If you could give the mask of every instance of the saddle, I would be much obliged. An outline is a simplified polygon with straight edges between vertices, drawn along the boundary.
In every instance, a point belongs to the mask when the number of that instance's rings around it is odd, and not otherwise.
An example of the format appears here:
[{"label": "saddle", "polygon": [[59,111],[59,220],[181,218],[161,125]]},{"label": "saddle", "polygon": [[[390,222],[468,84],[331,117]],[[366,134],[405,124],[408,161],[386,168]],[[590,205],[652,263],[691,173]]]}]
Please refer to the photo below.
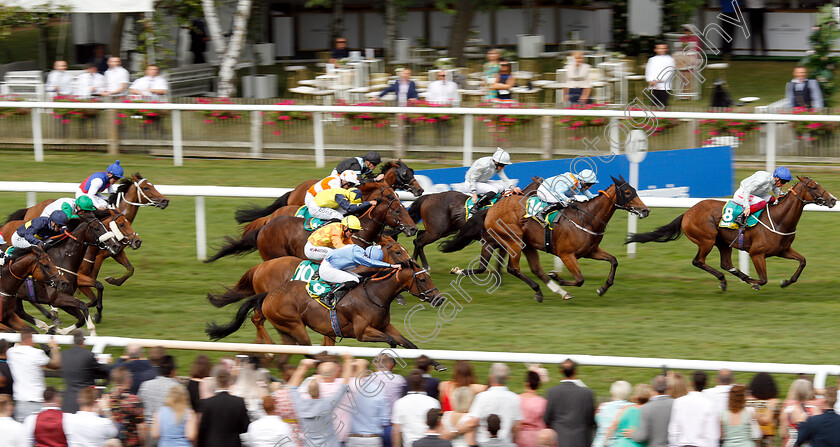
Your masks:
[{"label": "saddle", "polygon": [[312,216],[309,212],[308,208],[305,204],[297,210],[293,216],[303,218],[305,219],[304,225],[304,229],[311,232],[331,222],[332,221],[326,221]]},{"label": "saddle", "polygon": [[[543,224],[536,219],[536,217],[548,204],[535,195],[528,198],[525,209],[525,213],[523,217],[526,219],[531,218],[541,224]],[[545,217],[547,223],[546,230],[553,230],[553,225],[557,217],[560,210],[554,210]]]},{"label": "saddle", "polygon": [[[718,226],[722,228],[734,229],[737,230],[739,226],[735,223],[735,219],[743,213],[743,207],[732,200],[727,201],[722,210],[722,216]],[[764,210],[764,208],[753,213],[751,213],[746,222],[746,227],[752,227],[758,224],[758,219]]]},{"label": "saddle", "polygon": [[[478,211],[490,208],[493,205],[500,199],[514,194],[512,191],[507,191],[502,194],[498,194],[490,200],[490,202],[482,206]],[[465,203],[465,220],[469,220],[474,213],[470,213],[475,203],[472,198],[473,197],[468,197]],[[482,201],[481,197],[479,197],[479,201]]]},{"label": "saddle", "polygon": [[318,274],[319,263],[308,260],[300,263],[296,269],[291,279],[293,280],[306,282],[306,292],[321,305],[329,309],[329,307],[320,300],[333,290],[337,285],[329,283],[321,279]]}]

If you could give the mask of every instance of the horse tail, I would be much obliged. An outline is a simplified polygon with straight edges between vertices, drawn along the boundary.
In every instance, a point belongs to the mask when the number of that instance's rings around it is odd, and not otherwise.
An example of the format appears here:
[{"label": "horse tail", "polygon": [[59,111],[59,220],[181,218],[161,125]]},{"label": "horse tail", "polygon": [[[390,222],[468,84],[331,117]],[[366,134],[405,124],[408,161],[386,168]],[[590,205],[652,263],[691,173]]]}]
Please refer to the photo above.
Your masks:
[{"label": "horse tail", "polygon": [[8,215],[7,220],[1,225],[4,225],[12,221],[19,220],[24,220],[26,214],[28,210],[28,208],[21,208]]},{"label": "horse tail", "polygon": [[678,217],[668,224],[660,227],[653,231],[652,232],[628,235],[625,244],[636,242],[643,243],[654,241],[655,242],[668,242],[678,239],[682,234],[681,224],[684,216],[684,214]]},{"label": "horse tail", "polygon": [[278,209],[284,206],[287,206],[289,197],[292,191],[291,190],[277,199],[270,205],[264,208],[260,207],[242,208],[238,209],[235,213],[236,222],[241,224],[253,221],[261,217],[269,215]]},{"label": "horse tail", "polygon": [[245,233],[240,239],[236,240],[228,236],[225,236],[225,243],[215,255],[203,261],[205,263],[209,263],[228,255],[242,255],[250,253],[257,250],[257,237],[260,231],[260,230]]},{"label": "horse tail", "polygon": [[479,239],[481,233],[484,229],[484,224],[488,209],[484,209],[473,215],[455,235],[439,244],[439,248],[445,253],[454,252],[462,249]]},{"label": "horse tail", "polygon": [[421,219],[421,209],[424,202],[428,196],[424,195],[414,200],[408,210],[409,215],[415,224],[420,223]]},{"label": "horse tail", "polygon": [[245,224],[242,228],[242,235],[244,236],[250,232],[258,230],[270,222],[271,218],[271,215],[267,215],[256,219],[249,223]]},{"label": "horse tail", "polygon": [[220,326],[214,321],[208,322],[205,331],[212,341],[216,341],[229,335],[237,331],[242,325],[252,310],[261,308],[263,301],[268,294],[267,292],[252,296],[245,301],[240,307],[236,315],[232,321],[226,325]]},{"label": "horse tail", "polygon": [[208,301],[213,305],[218,308],[234,303],[253,295],[255,292],[253,284],[253,279],[254,273],[257,267],[253,267],[246,272],[239,280],[234,287],[230,288],[226,287],[226,291],[222,294],[217,295],[207,294]]}]

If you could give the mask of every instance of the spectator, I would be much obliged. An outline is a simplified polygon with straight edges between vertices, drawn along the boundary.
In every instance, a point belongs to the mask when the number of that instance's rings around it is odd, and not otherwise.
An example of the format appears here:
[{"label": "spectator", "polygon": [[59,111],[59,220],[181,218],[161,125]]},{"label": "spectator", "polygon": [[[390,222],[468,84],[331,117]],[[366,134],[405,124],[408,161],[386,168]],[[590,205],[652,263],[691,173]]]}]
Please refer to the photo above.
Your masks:
[{"label": "spectator", "polygon": [[[322,355],[318,358],[322,361],[317,367],[316,374],[304,381],[300,388],[306,391],[309,380],[317,380],[319,387],[319,393],[322,398],[338,401],[337,406],[345,408],[349,408],[351,404],[346,393],[335,394],[341,390],[341,385],[347,384],[342,377],[338,377],[341,368],[336,357],[327,355]],[[338,442],[345,442],[349,434],[348,430],[342,428],[342,426],[347,427],[350,423],[350,412],[344,411],[333,412],[333,425],[339,438]],[[346,366],[352,368],[352,363]],[[306,393],[301,393],[304,398]]]},{"label": "spectator", "polygon": [[448,75],[446,70],[438,70],[436,73],[436,80],[428,84],[426,92],[426,100],[430,103],[438,105],[456,106],[458,99],[458,86],[452,79],[447,80]]},{"label": "spectator", "polygon": [[617,432],[613,431],[613,439],[607,439],[606,434],[616,419],[617,415],[621,413],[625,407],[632,404],[628,400],[632,392],[632,387],[630,383],[622,380],[613,383],[610,388],[611,401],[602,403],[598,408],[595,415],[595,420],[597,428],[592,445],[594,447],[604,447],[610,445],[614,442]]},{"label": "spectator", "polygon": [[406,396],[396,401],[392,409],[391,421],[392,425],[391,440],[393,446],[411,447],[414,442],[422,437],[425,430],[427,417],[430,409],[440,408],[439,402],[425,393],[425,381],[420,370],[414,369],[407,380],[409,390]]},{"label": "spectator", "polygon": [[[431,397],[439,400],[440,393],[439,388],[440,380],[431,376],[428,372],[431,365],[431,359],[423,354],[422,356],[418,357],[415,364],[416,368],[421,371],[424,379],[425,387],[424,391]],[[407,391],[407,386],[404,392],[404,395]]]},{"label": "spectator", "polygon": [[190,51],[193,55],[193,59],[192,64],[201,64],[206,63],[204,52],[206,51],[207,43],[210,39],[208,35],[206,24],[202,18],[197,18],[192,20],[189,30],[190,42]]},{"label": "spectator", "polygon": [[676,71],[676,63],[673,57],[668,54],[668,44],[664,42],[660,42],[655,44],[655,51],[656,55],[649,59],[646,65],[645,72],[646,80],[650,86],[645,90],[652,90],[653,97],[651,99],[656,107],[667,107],[672,88],[672,81]]},{"label": "spectator", "polygon": [[668,447],[668,427],[670,420],[672,407],[674,400],[667,394],[667,379],[665,375],[657,375],[652,382],[652,395],[649,401],[642,406],[641,411],[641,420],[638,429],[632,432],[630,436],[635,442],[644,444],[648,447]]},{"label": "spectator", "polygon": [[721,26],[726,35],[722,37],[722,52],[724,57],[728,59],[731,55],[734,40],[736,36],[735,33],[735,24],[742,23],[743,14],[736,13],[735,9],[740,7],[741,1],[739,0],[727,0],[720,2],[720,7],[721,13],[717,16],[721,21],[720,27]]},{"label": "spectator", "polygon": [[418,95],[417,88],[413,80],[411,80],[412,71],[410,67],[405,67],[400,71],[398,80],[379,93],[379,98],[381,98],[387,94],[392,93],[396,94],[397,100],[397,105],[401,107],[407,106],[409,101],[414,99],[418,99]]},{"label": "spectator", "polygon": [[795,446],[798,446],[809,443],[811,447],[836,447],[840,446],[840,417],[835,413],[834,408],[836,404],[838,391],[837,387],[831,387],[826,388],[826,396],[822,414],[811,417],[799,425],[799,431]]},{"label": "spectator", "polygon": [[488,386],[477,383],[471,364],[467,361],[459,360],[455,364],[452,380],[441,382],[439,386],[441,407],[444,412],[452,410],[451,401],[452,394],[455,389],[462,387],[469,387],[476,394],[486,390]]},{"label": "spectator", "polygon": [[13,398],[13,378],[7,361],[6,352],[9,347],[9,343],[4,339],[0,339],[0,395],[7,395]]},{"label": "spectator", "polygon": [[198,447],[236,447],[241,445],[239,434],[247,432],[250,421],[244,399],[230,394],[229,389],[231,381],[230,373],[223,369],[216,374],[216,395],[204,401],[202,406],[203,410],[198,431]]},{"label": "spectator", "polygon": [[[690,26],[684,24],[683,31],[683,36],[679,37],[679,42],[681,42],[686,50],[695,50],[693,51],[685,51],[684,49],[683,56],[690,54],[699,57],[699,52],[702,46],[702,42],[698,36],[694,34]],[[693,53],[697,52],[698,54]]]},{"label": "spectator", "polygon": [[130,394],[131,380],[131,372],[125,365],[112,369],[110,376],[110,380],[112,387],[111,393],[106,398],[106,404],[119,428],[119,438],[125,447],[142,447],[146,439],[146,430],[142,404],[136,395]]},{"label": "spectator", "polygon": [[263,398],[269,394],[266,383],[267,379],[265,373],[259,369],[259,357],[252,356],[242,360],[235,383],[231,387],[231,395],[239,397],[245,401],[248,412],[249,418],[252,421],[258,420],[265,415],[263,407]]},{"label": "spectator", "polygon": [[382,447],[383,427],[388,424],[387,415],[387,398],[383,392],[376,392],[377,388],[373,387],[368,388],[364,386],[369,378],[368,371],[362,377],[358,373],[366,370],[368,362],[363,359],[356,359],[353,365],[354,369],[350,375],[356,378],[348,384],[349,393],[356,405],[357,410],[351,414],[349,429],[349,435],[344,447]]},{"label": "spectator", "polygon": [[558,385],[550,389],[547,396],[548,401],[545,414],[543,419],[547,426],[551,427],[564,442],[564,446],[573,447],[586,447],[592,445],[591,432],[595,426],[594,415],[594,393],[579,381],[576,377],[576,364],[571,360],[567,360],[561,364],[561,370],[566,378]]},{"label": "spectator", "polygon": [[737,383],[731,387],[728,395],[729,399],[728,406],[721,414],[722,438],[723,440],[722,447],[754,447],[756,443],[752,440],[751,433],[751,420],[755,419],[756,415],[753,409],[746,406],[746,387]]},{"label": "spectator", "polygon": [[79,410],[77,392],[82,389],[93,386],[96,379],[108,379],[108,367],[99,363],[93,353],[84,346],[85,339],[84,330],[77,329],[72,332],[74,345],[62,354],[62,366],[61,375],[65,383],[65,389],[63,399],[63,410],[68,413],[74,413]]},{"label": "spectator", "polygon": [[49,342],[50,350],[50,357],[42,350],[33,346],[32,336],[35,332],[33,328],[26,327],[21,332],[21,342],[6,351],[7,360],[13,379],[13,390],[15,402],[15,420],[22,423],[28,415],[37,412],[41,408],[46,387],[43,368],[58,370],[61,366],[61,355],[59,345],[52,337]]},{"label": "spectator", "polygon": [[108,58],[107,64],[109,68],[104,72],[105,82],[105,88],[100,94],[101,96],[112,97],[118,97],[125,96],[129,85],[130,78],[130,74],[125,68],[121,66],[121,58],[114,56]]},{"label": "spectator", "polygon": [[137,395],[140,399],[144,407],[144,417],[148,424],[152,421],[158,409],[164,405],[170,388],[181,384],[176,378],[176,367],[174,358],[170,355],[166,355],[160,361],[158,367],[159,375],[153,379],[145,382],[141,385]]},{"label": "spectator", "polygon": [[565,101],[572,104],[588,104],[590,100],[592,85],[590,72],[592,67],[584,62],[583,52],[575,50],[572,54],[573,62],[566,65],[566,89],[564,87]]},{"label": "spectator", "polygon": [[553,429],[547,428],[546,429],[540,430],[537,434],[537,447],[558,447],[558,435]]},{"label": "spectator", "polygon": [[155,414],[151,429],[151,437],[157,440],[157,447],[192,447],[197,435],[197,417],[194,411],[189,407],[189,395],[185,388],[179,384],[169,388],[166,396],[165,405],[161,406]]},{"label": "spectator", "polygon": [[316,362],[311,359],[302,359],[297,369],[288,384],[291,396],[301,429],[299,433],[301,439],[306,439],[308,444],[317,446],[335,447],[339,446],[338,435],[335,430],[335,425],[324,423],[322,412],[329,415],[334,406],[333,402],[337,399],[333,396],[342,396],[346,390],[352,369],[350,365],[353,357],[348,354],[344,354],[344,368],[342,374],[342,384],[332,396],[321,396],[318,381],[312,379],[307,387],[310,399],[303,398],[298,388],[302,384],[304,375]]},{"label": "spectator", "polygon": [[145,70],[145,75],[132,83],[129,89],[130,93],[134,95],[140,95],[147,99],[156,100],[162,100],[167,94],[169,89],[167,81],[159,75],[159,67],[155,65],[148,65]]},{"label": "spectator", "polygon": [[0,438],[0,446],[7,447],[23,447],[27,446],[27,438],[24,433],[23,425],[12,418],[14,403],[9,394],[0,394],[0,433],[2,433],[2,438]]},{"label": "spectator", "polygon": [[331,54],[328,63],[338,66],[340,66],[340,60],[349,58],[350,54],[349,49],[347,43],[347,39],[344,37],[337,37],[335,40],[333,49],[331,50]]},{"label": "spectator", "polygon": [[[275,383],[278,387],[273,393],[275,413],[285,422],[289,425],[292,433],[299,433],[299,426],[293,404],[287,384],[296,368],[291,365],[283,365],[283,383]],[[297,436],[292,438],[295,445],[303,447],[302,444]]]},{"label": "spectator", "polygon": [[490,438],[480,446],[485,447],[514,447],[515,444],[504,440],[498,436],[501,425],[501,418],[495,414],[490,414],[487,418],[487,430]]},{"label": "spectator", "polygon": [[208,356],[204,354],[199,354],[194,361],[191,367],[190,375],[190,379],[186,387],[190,396],[190,400],[191,406],[196,413],[201,413],[201,400],[212,396],[202,396],[202,388],[206,387],[205,383],[210,376],[211,365]]},{"label": "spectator", "polygon": [[441,434],[442,438],[450,441],[453,447],[466,447],[476,445],[475,438],[475,426],[469,422],[472,418],[467,415],[475,396],[475,394],[470,387],[460,387],[455,390],[452,399],[452,410],[444,413],[441,420],[443,430]]},{"label": "spectator", "polygon": [[99,403],[96,398],[96,390],[92,387],[87,387],[78,391],[78,406],[79,410],[75,413],[69,413],[65,414],[66,428],[66,436],[69,447],[101,447],[108,439],[117,438],[119,431],[111,418],[101,417]]},{"label": "spectator", "polygon": [[73,78],[71,74],[67,73],[67,62],[62,60],[56,60],[53,69],[48,75],[46,83],[46,90],[50,98],[57,96],[62,96],[71,95],[73,92]]},{"label": "spectator", "polygon": [[614,434],[616,439],[614,443],[608,445],[619,447],[644,447],[645,444],[635,442],[631,437],[632,433],[639,429],[641,421],[641,408],[649,399],[652,393],[652,387],[647,384],[637,384],[634,388],[630,401],[632,404],[624,407],[614,420],[612,425],[605,436],[609,439],[612,439]]},{"label": "spectator", "polygon": [[715,387],[703,390],[704,395],[715,403],[716,407],[716,413],[719,414],[723,413],[729,405],[729,394],[734,378],[732,372],[727,369],[722,369],[717,373],[716,380],[717,385]]},{"label": "spectator", "polygon": [[27,445],[42,446],[67,446],[67,440],[66,434],[68,430],[67,417],[61,410],[61,402],[60,395],[54,387],[50,386],[43,391],[43,405],[38,413],[27,416],[23,424],[23,431],[28,440]]},{"label": "spectator", "polygon": [[673,373],[673,375],[667,377],[668,385],[668,394],[673,400],[688,394],[687,384],[685,378],[679,373]]},{"label": "spectator", "polygon": [[536,447],[536,436],[538,432],[546,427],[543,418],[548,400],[537,394],[541,381],[540,375],[534,371],[528,371],[525,383],[525,391],[519,395],[520,399],[520,410],[523,417],[520,430],[515,439],[516,444],[520,447]]},{"label": "spectator", "polygon": [[790,108],[803,107],[809,109],[820,109],[824,107],[824,103],[822,93],[819,84],[816,79],[808,79],[808,71],[806,67],[802,66],[796,66],[793,71],[794,78],[786,84],[786,101]]},{"label": "spectator", "polygon": [[694,390],[685,395],[674,400],[668,428],[669,444],[677,446],[713,447],[718,447],[720,442],[720,418],[714,403],[701,393],[706,384],[706,374],[702,371],[695,371],[693,379]]},{"label": "spectator", "polygon": [[[386,353],[381,353],[373,362],[380,369],[371,376],[383,384],[384,388],[382,392],[386,397],[386,422],[383,432],[383,447],[391,447],[391,435],[392,427],[391,422],[392,410],[396,401],[403,396],[407,381],[404,377],[394,374],[393,371],[396,365],[396,361],[394,357]],[[408,366],[403,362],[402,367]]]},{"label": "spectator", "polygon": [[499,416],[502,422],[499,438],[506,443],[512,443],[521,427],[522,416],[519,396],[511,391],[505,386],[509,377],[509,367],[502,363],[495,363],[490,366],[489,379],[490,387],[485,391],[476,395],[470,408],[469,415],[473,418],[472,425],[478,427],[476,440],[479,445],[489,441],[489,433],[487,427],[487,419],[490,414],[495,414]]},{"label": "spectator", "polygon": [[153,366],[149,360],[143,358],[143,348],[135,344],[128,344],[125,349],[125,353],[115,365],[115,367],[126,366],[131,373],[131,387],[128,393],[138,395],[140,386],[145,382],[151,380],[158,376],[158,372],[155,366]]},{"label": "spectator", "polygon": [[288,442],[283,439],[291,440],[293,436],[290,425],[283,421],[281,417],[276,414],[274,399],[271,395],[263,397],[263,407],[265,416],[249,424],[247,432],[248,445],[251,447],[276,447],[281,446]]},{"label": "spectator", "polygon": [[412,445],[414,447],[452,447],[452,444],[441,436],[441,413],[439,408],[432,408],[427,411],[426,416],[426,424],[428,428],[426,432],[426,436],[414,441]]},{"label": "spectator", "polygon": [[777,444],[775,443],[776,425],[776,412],[779,408],[779,401],[777,398],[778,393],[776,384],[771,375],[767,373],[762,372],[755,375],[752,380],[749,387],[749,392],[746,405],[755,409],[757,421],[762,429],[763,437],[758,443],[758,447],[773,447]]},{"label": "spectator", "polygon": [[75,88],[73,94],[78,97],[83,99],[87,99],[93,96],[99,96],[99,94],[105,87],[105,77],[97,71],[97,67],[91,63],[85,65],[85,71],[76,77]]},{"label": "spectator", "polygon": [[811,380],[799,378],[793,381],[790,386],[788,394],[782,408],[779,418],[779,429],[783,436],[782,445],[786,446],[794,444],[797,439],[798,429],[799,424],[803,422],[811,416],[817,415],[821,413],[821,407],[808,403],[815,398],[815,394]]},{"label": "spectator", "polygon": [[485,63],[482,70],[483,71],[484,87],[488,89],[488,99],[493,99],[495,94],[494,90],[489,90],[489,85],[495,82],[496,76],[500,70],[501,50],[497,49],[490,49],[487,53]]},{"label": "spectator", "polygon": [[512,88],[516,87],[516,79],[512,72],[510,61],[502,61],[499,66],[499,71],[496,75],[494,82],[488,84],[488,88],[490,89],[493,99],[505,101],[512,101],[513,97],[511,91]]},{"label": "spectator", "polygon": [[162,360],[167,354],[166,350],[161,346],[154,346],[149,349],[149,360],[152,365],[157,368],[160,364]]},{"label": "spectator", "polygon": [[[766,56],[767,46],[764,23],[765,23],[766,4],[765,0],[745,0],[746,14],[749,20],[749,27],[751,34],[751,52],[753,56]],[[758,51],[758,41],[761,40],[761,52]]]}]

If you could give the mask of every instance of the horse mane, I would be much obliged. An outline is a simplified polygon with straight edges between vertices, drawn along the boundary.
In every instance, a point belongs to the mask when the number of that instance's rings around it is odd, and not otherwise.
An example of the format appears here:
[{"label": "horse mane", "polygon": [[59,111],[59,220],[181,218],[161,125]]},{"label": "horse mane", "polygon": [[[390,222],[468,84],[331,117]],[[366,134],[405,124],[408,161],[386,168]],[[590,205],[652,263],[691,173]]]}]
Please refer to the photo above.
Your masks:
[{"label": "horse mane", "polygon": [[92,212],[94,217],[100,220],[106,219],[112,217],[113,214],[112,214],[111,210],[101,210],[97,209],[93,211]]},{"label": "horse mane", "polygon": [[380,172],[381,174],[385,174],[391,170],[396,168],[400,166],[398,162],[392,162],[388,161],[390,162],[385,162],[381,163],[382,168],[381,166]]}]

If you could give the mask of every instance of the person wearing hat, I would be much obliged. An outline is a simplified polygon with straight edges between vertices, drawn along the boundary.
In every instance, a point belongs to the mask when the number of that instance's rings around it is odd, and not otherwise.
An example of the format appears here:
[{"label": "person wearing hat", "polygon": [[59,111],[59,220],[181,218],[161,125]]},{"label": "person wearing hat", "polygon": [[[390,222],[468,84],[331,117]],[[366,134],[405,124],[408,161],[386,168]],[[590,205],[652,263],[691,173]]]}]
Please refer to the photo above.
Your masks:
[{"label": "person wearing hat", "polygon": [[347,216],[340,221],[328,224],[317,229],[308,238],[304,248],[304,252],[307,258],[314,261],[321,261],[332,251],[353,243],[351,237],[357,232],[361,230],[361,221],[355,216]]},{"label": "person wearing hat", "polygon": [[589,189],[598,182],[596,175],[592,170],[586,169],[577,174],[570,172],[547,178],[543,182],[537,190],[537,196],[544,202],[549,203],[535,217],[537,221],[544,225],[546,224],[545,218],[551,212],[566,207],[574,198],[576,194],[584,195],[588,200],[596,197]]},{"label": "person wearing hat", "polygon": [[318,192],[310,203],[308,208],[311,215],[314,217],[325,220],[340,220],[346,215],[351,214],[355,214],[366,209],[371,206],[375,206],[377,202],[375,200],[369,201],[362,201],[362,192],[358,189],[336,188],[332,188]]},{"label": "person wearing hat", "polygon": [[93,173],[82,182],[76,192],[77,199],[83,196],[89,197],[92,201],[95,207],[99,209],[104,209],[108,208],[107,196],[101,193],[107,191],[108,195],[116,191],[113,186],[123,177],[124,172],[118,159],[113,164],[109,165],[106,171]]},{"label": "person wearing hat", "polygon": [[741,181],[739,189],[734,193],[733,201],[743,207],[743,213],[736,217],[734,221],[739,227],[744,225],[748,216],[764,208],[767,204],[775,201],[775,197],[781,196],[781,186],[792,180],[792,175],[789,169],[785,167],[777,167],[772,174],[766,171],[757,171],[752,175]]},{"label": "person wearing hat", "polygon": [[[476,212],[483,206],[489,203],[497,194],[506,190],[511,189],[518,194],[522,191],[517,187],[512,186],[512,182],[503,172],[506,166],[511,164],[510,155],[501,148],[497,148],[497,151],[491,156],[479,158],[472,165],[465,175],[465,181],[468,186],[474,204],[471,212]],[[502,187],[488,182],[494,175],[497,175],[503,183]]]},{"label": "person wearing hat", "polygon": [[350,290],[360,283],[360,276],[351,271],[361,266],[373,268],[393,268],[399,270],[403,267],[398,264],[389,264],[383,261],[384,255],[381,246],[374,245],[364,249],[358,245],[352,244],[330,252],[322,261],[318,271],[321,279],[328,282],[340,285],[322,298],[322,302],[330,308],[334,308],[338,301]]},{"label": "person wearing hat", "polygon": [[322,191],[335,188],[349,189],[359,184],[359,180],[357,175],[354,171],[346,170],[338,174],[334,174],[319,181],[314,184],[308,189],[304,199],[304,204],[309,208],[316,195]]},{"label": "person wearing hat", "polygon": [[[336,175],[347,170],[353,171],[361,179],[366,179],[373,176],[373,171],[377,165],[381,163],[381,158],[379,153],[375,151],[370,151],[363,157],[351,157],[340,162],[333,171],[331,175]],[[383,173],[374,178],[375,181],[380,181],[385,178]]]},{"label": "person wearing hat", "polygon": [[41,245],[46,241],[55,236],[62,234],[69,220],[64,211],[56,210],[48,217],[37,217],[20,226],[12,236],[11,241],[13,247],[21,249],[25,249],[35,245]]},{"label": "person wearing hat", "polygon": [[79,218],[79,213],[87,211],[92,211],[97,210],[92,201],[89,196],[82,196],[77,199],[69,198],[62,198],[54,201],[45,207],[40,216],[41,217],[49,217],[54,211],[58,210],[63,211],[67,215],[68,219]]}]

